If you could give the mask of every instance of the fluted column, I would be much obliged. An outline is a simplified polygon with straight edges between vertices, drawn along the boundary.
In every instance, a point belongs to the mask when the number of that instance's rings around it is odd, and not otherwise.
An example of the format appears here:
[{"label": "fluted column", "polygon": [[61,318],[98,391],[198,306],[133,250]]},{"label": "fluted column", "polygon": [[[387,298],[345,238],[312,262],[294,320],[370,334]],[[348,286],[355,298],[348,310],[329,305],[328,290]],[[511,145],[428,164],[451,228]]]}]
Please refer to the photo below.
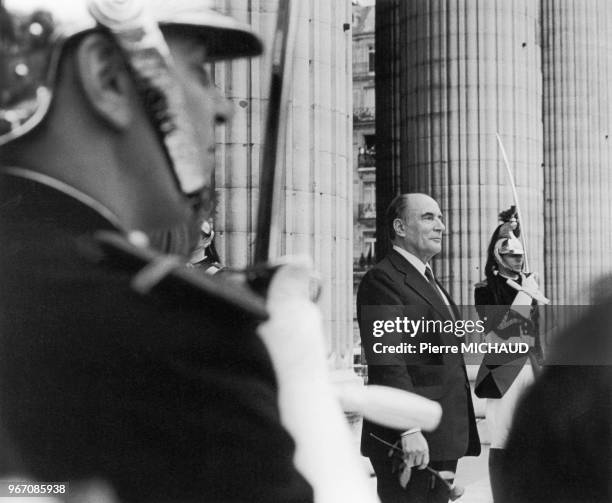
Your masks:
[{"label": "fluted column", "polygon": [[547,259],[545,281],[549,294],[557,304],[588,303],[590,299],[589,284],[596,277],[611,270],[612,233],[609,226],[612,221],[612,180],[610,163],[612,143],[610,123],[612,112],[610,81],[612,74],[612,3],[605,0],[542,0],[542,25],[544,100],[544,132],[546,252]]},{"label": "fluted column", "polygon": [[[263,56],[249,60],[239,60],[214,66],[214,81],[233,104],[234,115],[226,126],[217,128],[215,184],[217,200],[217,212],[215,220],[216,240],[217,247],[224,263],[236,267],[245,267],[251,259],[256,223],[258,197],[259,193],[260,159],[265,128],[265,115],[269,82],[270,56],[266,51]],[[277,0],[258,0],[254,2],[238,2],[230,0],[216,0],[216,8],[251,26],[263,38],[266,48],[271,47],[276,20]]]},{"label": "fluted column", "polygon": [[543,268],[543,176],[542,172],[541,67],[539,39],[539,3],[533,0],[459,0],[451,2],[440,0],[414,0],[399,3],[400,37],[395,49],[400,55],[399,85],[401,169],[399,190],[427,192],[438,200],[445,215],[447,228],[442,253],[433,261],[437,273],[456,301],[466,304],[473,303],[473,284],[482,279],[488,241],[497,222],[497,213],[513,204],[512,194],[495,136],[499,132],[505,145],[514,175],[525,220],[524,224],[532,269]]},{"label": "fluted column", "polygon": [[[351,32],[343,27],[351,22],[351,4],[349,0],[308,0],[301,2],[292,77],[293,88],[286,131],[287,147],[281,162],[286,167],[282,206],[280,254],[307,254],[313,258],[323,284],[321,306],[328,335],[328,357],[335,368],[352,368],[352,123]],[[245,266],[252,255],[258,194],[260,153],[262,145],[269,78],[269,56],[248,62],[238,62],[216,66],[215,80],[235,104],[236,114],[231,124],[221,130],[218,142],[216,184],[219,203],[215,227],[218,233],[220,254],[230,266]],[[229,0],[217,0],[218,7],[253,26],[270,46],[276,19],[277,0],[252,0],[248,3]]]}]

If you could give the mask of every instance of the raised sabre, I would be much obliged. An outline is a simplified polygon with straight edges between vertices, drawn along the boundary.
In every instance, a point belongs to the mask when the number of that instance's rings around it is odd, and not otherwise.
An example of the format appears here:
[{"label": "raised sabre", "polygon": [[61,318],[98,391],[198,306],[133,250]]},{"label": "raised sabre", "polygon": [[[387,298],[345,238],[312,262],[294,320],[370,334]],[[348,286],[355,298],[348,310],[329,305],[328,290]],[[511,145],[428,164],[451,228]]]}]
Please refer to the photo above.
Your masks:
[{"label": "raised sabre", "polygon": [[[523,246],[524,260],[524,265],[525,273],[529,271],[527,254],[526,233],[524,229],[524,222],[520,208],[518,196],[515,182],[504,146],[499,133],[496,132],[496,137],[510,182],[511,188],[513,193],[514,203],[516,208],[516,212],[521,229],[520,237]],[[541,304],[549,304],[550,300],[543,295],[539,290],[535,290],[523,287],[511,279],[507,279],[506,283],[513,288],[526,293]]]},{"label": "raised sabre", "polygon": [[513,194],[514,201],[518,218],[521,228],[520,238],[522,242],[524,251],[524,264],[525,272],[529,271],[527,254],[526,233],[524,229],[524,222],[521,211],[515,182],[504,146],[499,133],[496,132],[496,136],[497,140],[508,176]]}]

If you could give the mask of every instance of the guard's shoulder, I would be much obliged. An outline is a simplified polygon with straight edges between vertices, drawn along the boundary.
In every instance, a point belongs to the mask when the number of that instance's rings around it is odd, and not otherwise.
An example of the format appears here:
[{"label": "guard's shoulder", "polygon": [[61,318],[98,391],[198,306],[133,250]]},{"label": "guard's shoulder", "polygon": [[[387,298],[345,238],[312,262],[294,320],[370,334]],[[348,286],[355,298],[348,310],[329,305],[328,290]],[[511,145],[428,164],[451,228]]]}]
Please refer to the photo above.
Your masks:
[{"label": "guard's shoulder", "polygon": [[488,288],[488,283],[487,279],[485,279],[479,282],[474,285],[474,289],[479,289]]},{"label": "guard's shoulder", "polygon": [[179,257],[160,253],[146,246],[140,246],[118,232],[100,231],[93,236],[103,255],[104,261],[114,268],[118,268],[130,274],[132,289],[141,294],[146,295],[154,292],[163,291],[182,298],[212,303],[220,307],[233,308],[257,320],[264,320],[268,317],[264,299],[246,286],[234,281],[200,272],[196,269],[188,268]]}]

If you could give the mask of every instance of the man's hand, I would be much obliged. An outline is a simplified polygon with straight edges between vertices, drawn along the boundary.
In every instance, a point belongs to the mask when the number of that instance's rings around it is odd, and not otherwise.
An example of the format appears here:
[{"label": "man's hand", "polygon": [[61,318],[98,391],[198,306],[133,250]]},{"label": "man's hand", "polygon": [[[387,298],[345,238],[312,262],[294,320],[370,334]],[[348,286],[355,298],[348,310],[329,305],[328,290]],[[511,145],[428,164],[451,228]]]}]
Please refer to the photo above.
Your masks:
[{"label": "man's hand", "polygon": [[413,433],[405,434],[401,437],[401,446],[404,453],[404,461],[407,469],[414,467],[421,469],[425,469],[429,463],[430,460],[428,443],[420,431],[418,431]]}]

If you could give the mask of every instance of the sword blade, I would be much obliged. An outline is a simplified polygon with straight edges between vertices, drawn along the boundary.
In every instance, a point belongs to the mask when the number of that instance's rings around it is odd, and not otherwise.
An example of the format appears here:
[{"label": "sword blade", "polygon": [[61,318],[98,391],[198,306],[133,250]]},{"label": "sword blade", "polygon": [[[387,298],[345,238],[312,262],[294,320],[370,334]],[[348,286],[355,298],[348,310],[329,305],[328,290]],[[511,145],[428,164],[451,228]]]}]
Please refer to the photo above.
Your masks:
[{"label": "sword blade", "polygon": [[524,258],[525,272],[529,272],[527,249],[525,226],[524,227],[525,221],[522,217],[517,190],[514,178],[503,143],[499,134],[496,131],[496,137],[509,179],[517,212],[518,218],[521,228],[521,233],[520,238],[522,242],[524,250]]}]

